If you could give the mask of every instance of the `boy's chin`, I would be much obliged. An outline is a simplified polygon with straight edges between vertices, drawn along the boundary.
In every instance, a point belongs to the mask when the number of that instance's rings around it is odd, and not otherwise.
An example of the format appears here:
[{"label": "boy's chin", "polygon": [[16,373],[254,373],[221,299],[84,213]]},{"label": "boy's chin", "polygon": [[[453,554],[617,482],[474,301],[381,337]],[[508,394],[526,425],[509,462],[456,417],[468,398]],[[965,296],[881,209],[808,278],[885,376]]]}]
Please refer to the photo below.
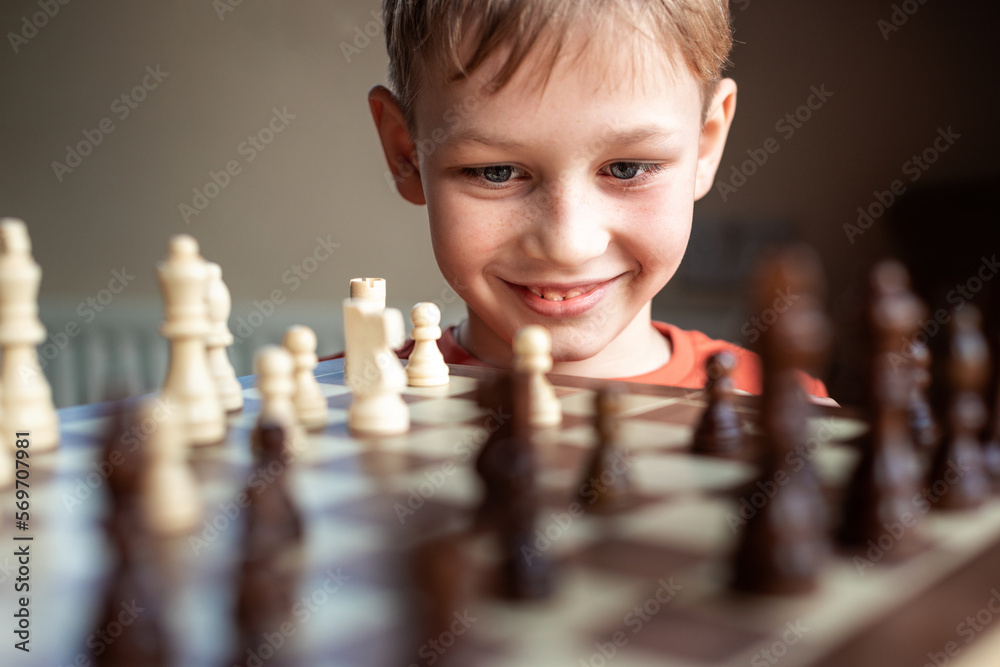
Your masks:
[{"label": "boy's chin", "polygon": [[553,336],[552,357],[554,362],[577,362],[589,359],[596,355],[603,348],[591,340],[574,342],[575,336],[571,335],[557,336]]}]

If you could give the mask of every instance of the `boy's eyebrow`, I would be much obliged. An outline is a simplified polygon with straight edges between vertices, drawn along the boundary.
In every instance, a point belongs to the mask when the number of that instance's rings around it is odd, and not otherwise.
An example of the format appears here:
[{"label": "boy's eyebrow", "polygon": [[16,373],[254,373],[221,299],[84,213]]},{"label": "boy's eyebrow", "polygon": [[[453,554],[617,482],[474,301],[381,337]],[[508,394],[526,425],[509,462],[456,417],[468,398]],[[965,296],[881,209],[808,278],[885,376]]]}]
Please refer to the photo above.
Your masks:
[{"label": "boy's eyebrow", "polygon": [[[661,126],[651,125],[616,132],[610,131],[601,133],[594,143],[599,143],[611,145],[627,145],[640,143],[652,139],[659,139],[668,140],[675,136],[677,132]],[[446,144],[455,145],[474,143],[509,150],[524,148],[526,144],[499,136],[492,136],[482,133],[479,129],[466,127],[456,131],[446,138]]]}]

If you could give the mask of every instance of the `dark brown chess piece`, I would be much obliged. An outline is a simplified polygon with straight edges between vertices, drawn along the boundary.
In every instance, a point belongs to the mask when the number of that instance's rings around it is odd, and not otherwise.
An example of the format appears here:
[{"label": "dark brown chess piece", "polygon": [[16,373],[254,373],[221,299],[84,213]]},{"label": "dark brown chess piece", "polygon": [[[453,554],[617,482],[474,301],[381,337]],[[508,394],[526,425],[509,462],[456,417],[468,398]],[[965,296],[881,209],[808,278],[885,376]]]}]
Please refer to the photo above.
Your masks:
[{"label": "dark brown chess piece", "polygon": [[760,415],[762,454],[757,488],[773,490],[743,526],[734,558],[733,589],[746,592],[781,595],[806,593],[814,589],[829,552],[828,515],[817,481],[804,457],[795,455],[807,441],[809,404],[800,384],[797,369],[814,371],[824,357],[830,341],[829,323],[822,312],[818,296],[821,285],[818,260],[812,252],[798,247],[771,253],[760,265],[754,283],[753,304],[762,312],[770,307],[778,290],[787,290],[798,298],[760,338],[758,347],[764,373]]},{"label": "dark brown chess piece", "polygon": [[997,372],[997,390],[990,423],[984,435],[983,442],[983,453],[985,466],[995,491],[1000,490],[1000,364],[996,364]]},{"label": "dark brown chess piece", "polygon": [[549,595],[552,590],[552,572],[549,558],[546,553],[535,548],[537,516],[540,502],[536,482],[536,464],[530,419],[531,377],[529,373],[514,371],[506,381],[500,381],[499,387],[502,392],[510,391],[504,403],[512,405],[510,438],[499,443],[499,451],[504,457],[496,463],[495,482],[499,500],[496,515],[497,534],[501,552],[499,586],[501,595],[514,599],[536,599]]},{"label": "dark brown chess piece", "polygon": [[[478,526],[485,526],[495,523],[497,513],[500,509],[501,481],[502,475],[507,463],[509,446],[512,435],[512,423],[510,418],[499,422],[479,451],[475,463],[475,468],[483,487],[483,496],[476,513],[475,521]],[[502,373],[492,380],[480,383],[477,394],[477,401],[480,407],[502,414],[513,409],[513,391],[509,374]]]},{"label": "dark brown chess piece", "polygon": [[288,450],[287,431],[279,422],[264,422],[255,428],[252,437],[258,451],[261,465],[268,468],[282,470],[262,489],[254,492],[253,507],[249,518],[267,529],[263,539],[267,544],[288,546],[301,541],[303,533],[301,516],[291,497],[288,487],[286,470],[288,463],[293,457]]},{"label": "dark brown chess piece", "polygon": [[709,403],[694,434],[692,451],[701,454],[730,458],[739,456],[744,446],[744,436],[741,422],[733,404],[734,386],[731,375],[736,365],[736,356],[727,350],[711,355],[705,364],[708,380],[705,388],[709,398]]},{"label": "dark brown chess piece", "polygon": [[[243,537],[242,560],[238,574],[235,613],[240,648],[234,660],[240,664],[246,660],[248,650],[255,649],[264,633],[273,632],[291,617],[299,580],[299,551],[302,535],[301,517],[288,492],[286,479],[288,455],[287,431],[280,423],[265,422],[256,427],[253,437],[257,463],[274,470],[277,461],[279,471],[263,489],[248,486],[245,493],[251,499],[246,511],[245,533]],[[288,650],[270,659],[277,664],[289,664]]]},{"label": "dark brown chess piece", "polygon": [[[421,648],[450,630],[463,610],[467,609],[472,596],[471,585],[474,572],[473,564],[467,553],[461,534],[447,534],[443,536],[421,541],[413,548],[408,561],[411,589],[409,603],[404,609],[408,612],[407,625],[413,627],[414,635],[400,664],[419,664],[425,656],[421,655]],[[463,652],[469,642],[469,633],[464,632],[454,636],[455,644],[440,656],[439,665],[455,665],[470,664]]]},{"label": "dark brown chess piece", "polygon": [[936,509],[957,510],[978,507],[990,494],[990,484],[986,471],[982,447],[978,437],[986,419],[986,411],[982,395],[989,370],[989,351],[981,329],[981,315],[975,305],[967,304],[954,312],[951,324],[949,352],[947,363],[950,396],[946,432],[934,456],[927,482]]},{"label": "dark brown chess piece", "polygon": [[931,357],[930,350],[924,342],[914,339],[909,346],[908,352],[911,360],[912,386],[908,409],[910,426],[915,445],[918,451],[933,451],[936,447],[941,436],[928,398],[928,390],[931,380]]},{"label": "dark brown chess piece", "polygon": [[910,290],[908,272],[896,261],[883,261],[872,271],[869,310],[869,336],[873,346],[870,374],[872,404],[870,419],[872,428],[861,441],[862,455],[846,490],[842,516],[837,536],[841,544],[851,548],[866,546],[870,541],[881,545],[888,539],[892,547],[883,550],[895,559],[910,556],[919,543],[916,528],[919,517],[914,511],[912,499],[919,494],[921,472],[914,446],[910,420],[914,374],[904,359],[893,351],[899,340],[913,337],[925,312],[924,306]]},{"label": "dark brown chess piece", "polygon": [[145,457],[143,447],[131,447],[129,437],[135,438],[136,412],[126,400],[119,400],[114,403],[112,424],[105,437],[102,453],[105,461],[115,467],[107,479],[109,510],[105,520],[105,534],[116,559],[115,572],[107,579],[101,609],[94,633],[95,641],[88,644],[93,656],[92,664],[102,667],[124,667],[134,665],[164,666],[171,664],[169,645],[162,618],[163,592],[158,584],[154,559],[144,557],[147,546],[138,501]]},{"label": "dark brown chess piece", "polygon": [[138,443],[136,434],[140,432],[139,416],[135,406],[124,398],[112,403],[112,423],[104,438],[101,456],[104,464],[113,472],[107,476],[107,487],[112,510],[110,521],[112,525],[121,525],[122,530],[137,531],[142,528],[139,512],[140,497],[145,469],[148,464],[147,450]]},{"label": "dark brown chess piece", "polygon": [[584,509],[591,511],[613,510],[625,506],[632,497],[633,492],[629,470],[630,463],[621,441],[620,415],[622,390],[620,385],[609,384],[601,388],[595,398],[595,430],[597,434],[597,442],[594,448],[584,477],[579,487],[578,500],[583,503]]}]

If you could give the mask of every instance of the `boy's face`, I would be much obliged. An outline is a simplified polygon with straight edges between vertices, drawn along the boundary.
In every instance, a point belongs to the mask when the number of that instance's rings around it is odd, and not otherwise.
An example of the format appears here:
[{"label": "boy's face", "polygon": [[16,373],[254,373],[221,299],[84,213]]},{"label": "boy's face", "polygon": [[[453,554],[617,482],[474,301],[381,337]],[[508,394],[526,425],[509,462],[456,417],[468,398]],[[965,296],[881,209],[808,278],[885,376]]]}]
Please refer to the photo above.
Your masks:
[{"label": "boy's face", "polygon": [[728,126],[702,129],[699,87],[685,66],[670,68],[663,58],[638,65],[631,50],[625,45],[596,65],[592,53],[574,61],[561,56],[544,87],[538,84],[535,62],[530,58],[504,88],[492,94],[483,91],[478,76],[455,82],[431,81],[421,90],[415,108],[416,154],[399,152],[418,166],[399,189],[410,201],[427,204],[435,254],[443,275],[469,306],[469,320],[460,341],[483,360],[502,366],[510,359],[510,340],[522,325],[543,324],[553,336],[553,355],[557,363],[593,360],[592,368],[572,368],[581,374],[616,375],[610,366],[629,367],[628,358],[650,353],[650,300],[674,274],[684,254],[691,227],[693,202],[709,189]]}]

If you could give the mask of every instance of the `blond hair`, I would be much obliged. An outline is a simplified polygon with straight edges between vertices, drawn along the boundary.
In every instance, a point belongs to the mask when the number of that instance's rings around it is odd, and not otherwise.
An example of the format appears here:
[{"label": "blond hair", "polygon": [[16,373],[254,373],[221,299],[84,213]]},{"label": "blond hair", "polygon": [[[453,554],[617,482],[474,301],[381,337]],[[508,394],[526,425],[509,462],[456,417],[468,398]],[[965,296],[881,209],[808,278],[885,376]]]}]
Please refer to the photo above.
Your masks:
[{"label": "blond hair", "polygon": [[651,36],[667,51],[680,56],[699,85],[704,114],[728,60],[732,42],[728,0],[383,0],[382,12],[389,63],[389,84],[411,129],[415,101],[429,64],[434,62],[442,66],[450,81],[468,77],[488,58],[502,48],[508,49],[505,60],[488,85],[498,91],[509,82],[531,52],[545,42],[549,65],[554,65],[559,56],[570,28],[584,20],[598,26],[602,19],[621,18],[638,30],[644,25],[652,25],[657,33]]}]

